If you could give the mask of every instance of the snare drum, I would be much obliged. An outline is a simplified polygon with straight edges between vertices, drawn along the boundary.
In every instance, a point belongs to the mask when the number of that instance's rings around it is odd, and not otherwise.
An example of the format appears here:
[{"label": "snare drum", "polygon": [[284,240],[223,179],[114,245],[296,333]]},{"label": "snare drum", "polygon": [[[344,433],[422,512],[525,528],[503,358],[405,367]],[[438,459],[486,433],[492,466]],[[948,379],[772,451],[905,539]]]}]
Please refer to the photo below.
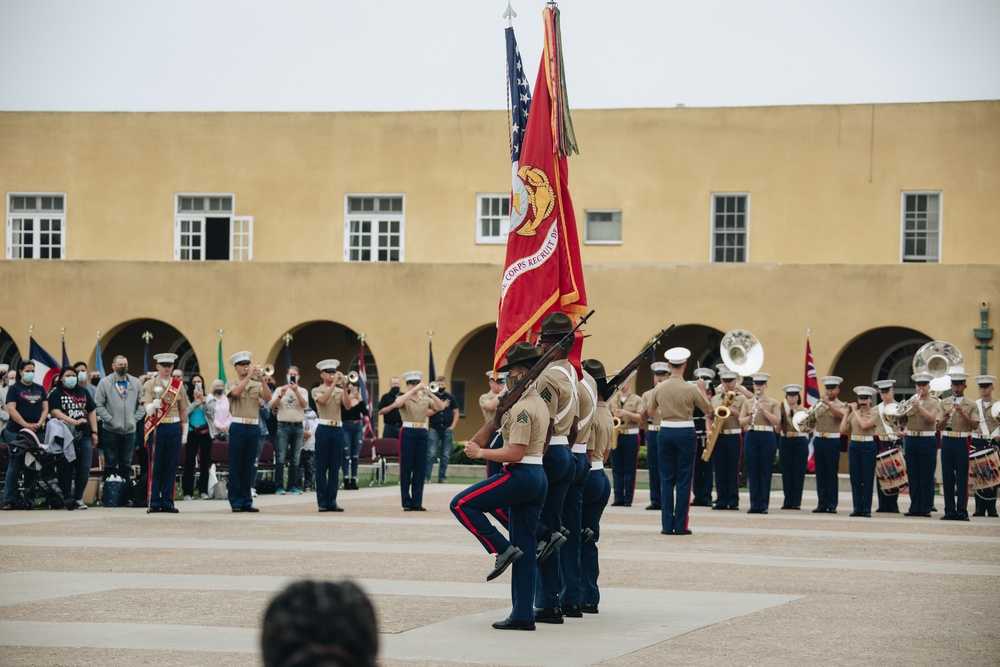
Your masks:
[{"label": "snare drum", "polygon": [[986,491],[1000,487],[1000,456],[995,448],[988,448],[970,453],[969,468],[969,479],[974,492]]},{"label": "snare drum", "polygon": [[908,478],[905,463],[902,452],[899,448],[891,448],[876,455],[876,475],[880,487],[884,495],[895,495],[908,486]]}]

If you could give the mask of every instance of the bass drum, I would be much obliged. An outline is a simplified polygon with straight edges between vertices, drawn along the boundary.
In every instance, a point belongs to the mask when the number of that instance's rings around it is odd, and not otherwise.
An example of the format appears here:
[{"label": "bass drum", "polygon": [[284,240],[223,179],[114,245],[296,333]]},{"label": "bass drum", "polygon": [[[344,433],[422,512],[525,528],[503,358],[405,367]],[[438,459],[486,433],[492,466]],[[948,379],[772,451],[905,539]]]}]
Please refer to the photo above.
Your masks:
[{"label": "bass drum", "polygon": [[908,478],[905,463],[902,451],[898,447],[889,449],[876,455],[876,475],[880,488],[885,495],[896,495],[902,490],[908,488]]},{"label": "bass drum", "polygon": [[[983,494],[987,491],[997,489],[1000,485],[1000,456],[993,447],[970,453],[969,470],[969,477],[972,489],[980,498],[987,498]],[[989,499],[993,500],[994,494],[990,494]]]}]

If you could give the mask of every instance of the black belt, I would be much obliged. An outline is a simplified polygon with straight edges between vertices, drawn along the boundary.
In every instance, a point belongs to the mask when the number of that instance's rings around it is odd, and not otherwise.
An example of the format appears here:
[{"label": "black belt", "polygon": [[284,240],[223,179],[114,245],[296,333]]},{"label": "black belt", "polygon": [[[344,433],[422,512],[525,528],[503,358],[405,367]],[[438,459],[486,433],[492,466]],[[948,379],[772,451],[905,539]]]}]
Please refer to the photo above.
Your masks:
[{"label": "black belt", "polygon": [[360,424],[361,422],[361,420],[344,420],[344,423],[353,424]]}]

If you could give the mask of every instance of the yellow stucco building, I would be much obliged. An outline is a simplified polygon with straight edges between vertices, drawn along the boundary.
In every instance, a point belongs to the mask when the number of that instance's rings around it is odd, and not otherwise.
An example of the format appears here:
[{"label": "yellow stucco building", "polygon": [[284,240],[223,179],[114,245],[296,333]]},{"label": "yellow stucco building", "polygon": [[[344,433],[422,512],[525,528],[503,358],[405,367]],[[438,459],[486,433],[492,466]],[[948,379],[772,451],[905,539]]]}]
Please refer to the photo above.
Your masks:
[{"label": "yellow stucco building", "polygon": [[[94,364],[95,335],[100,331],[105,365],[119,352],[141,369],[144,330],[153,333],[152,352],[177,351],[185,368],[216,377],[220,328],[226,355],[245,348],[284,371],[283,334],[292,333],[291,354],[307,382],[318,378],[314,362],[331,356],[356,366],[359,334],[365,335],[373,394],[385,391],[387,378],[412,369],[427,370],[428,331],[433,331],[434,359],[467,409],[456,436],[466,438],[482,424],[477,404],[492,357],[510,175],[505,111],[397,113],[0,113],[0,186],[7,206],[5,259],[1,263],[0,362],[27,355],[29,335],[58,357],[62,327],[69,356]],[[703,365],[717,361],[719,339],[728,329],[746,328],[761,338],[773,388],[802,380],[806,329],[810,329],[818,373],[843,375],[848,387],[894,376],[905,389],[913,350],[932,338],[952,342],[964,352],[966,371],[1000,373],[996,353],[977,349],[1000,308],[1000,236],[993,204],[1000,189],[1000,101],[925,104],[574,111],[581,155],[570,160],[570,183],[580,235],[592,317],[584,353],[613,368],[626,363],[660,327],[679,325],[668,343],[690,347]]]}]

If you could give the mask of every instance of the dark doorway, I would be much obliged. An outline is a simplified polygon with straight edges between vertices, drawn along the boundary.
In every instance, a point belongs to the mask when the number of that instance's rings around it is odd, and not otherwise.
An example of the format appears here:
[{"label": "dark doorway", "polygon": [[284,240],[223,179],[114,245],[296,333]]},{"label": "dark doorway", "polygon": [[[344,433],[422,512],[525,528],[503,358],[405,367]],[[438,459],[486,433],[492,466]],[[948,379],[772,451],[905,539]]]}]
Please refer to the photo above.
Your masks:
[{"label": "dark doorway", "polygon": [[224,260],[228,261],[230,258],[230,219],[228,218],[206,218],[205,257],[206,260]]}]

